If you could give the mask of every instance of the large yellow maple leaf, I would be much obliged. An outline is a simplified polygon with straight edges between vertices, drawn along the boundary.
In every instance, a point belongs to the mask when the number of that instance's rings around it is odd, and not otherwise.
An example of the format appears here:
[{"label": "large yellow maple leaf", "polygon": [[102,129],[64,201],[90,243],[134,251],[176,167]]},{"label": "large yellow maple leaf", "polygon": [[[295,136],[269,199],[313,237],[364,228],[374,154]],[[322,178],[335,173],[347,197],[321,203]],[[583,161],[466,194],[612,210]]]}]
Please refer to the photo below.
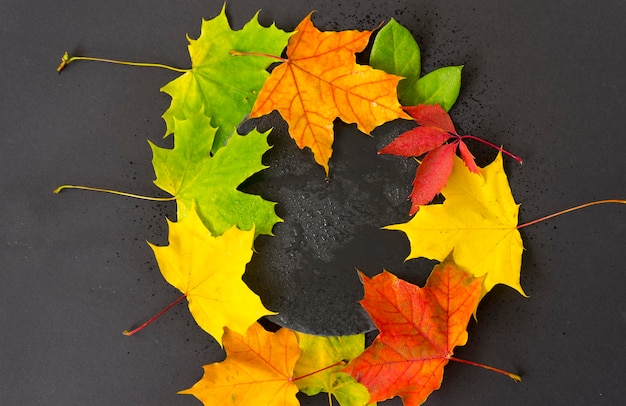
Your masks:
[{"label": "large yellow maple leaf", "polygon": [[328,172],[328,162],[331,155],[334,137],[333,120],[339,117],[346,123],[356,123],[359,130],[368,134],[379,125],[398,118],[410,118],[402,109],[397,98],[397,84],[403,78],[356,63],[355,53],[361,51],[367,46],[371,31],[361,31],[321,32],[313,25],[310,14],[297,26],[295,34],[288,40],[287,59],[273,70],[260,92],[250,114],[251,118],[263,116],[277,109],[289,125],[290,134],[300,148],[308,147],[312,150],[315,160]]},{"label": "large yellow maple leaf", "polygon": [[234,226],[218,237],[213,237],[193,208],[186,217],[177,222],[168,221],[169,229],[169,246],[150,245],[154,252],[161,272],[166,280],[185,294],[189,304],[189,309],[199,326],[209,333],[221,344],[224,326],[244,335],[249,326],[255,323],[260,317],[274,313],[266,309],[257,295],[241,280],[247,264],[251,260],[254,229],[245,232]]},{"label": "large yellow maple leaf", "polygon": [[292,378],[294,367],[300,355],[296,334],[292,331],[284,328],[274,333],[266,332],[261,325],[255,322],[243,336],[225,327],[224,344],[227,356],[223,362],[205,365],[203,377],[192,387],[178,393],[195,395],[204,405],[269,406],[299,406],[296,396],[298,389]]},{"label": "large yellow maple leaf", "polygon": [[500,152],[495,160],[487,166],[479,169],[481,176],[471,173],[460,158],[455,157],[452,173],[441,192],[445,198],[444,203],[422,206],[415,216],[407,223],[391,225],[384,228],[405,232],[410,242],[411,251],[407,259],[422,257],[443,261],[451,252],[455,263],[477,278],[484,276],[481,298],[497,284],[505,284],[525,295],[520,283],[521,258],[523,250],[523,246],[520,234],[517,228],[519,205],[515,203],[503,166],[502,154]]}]

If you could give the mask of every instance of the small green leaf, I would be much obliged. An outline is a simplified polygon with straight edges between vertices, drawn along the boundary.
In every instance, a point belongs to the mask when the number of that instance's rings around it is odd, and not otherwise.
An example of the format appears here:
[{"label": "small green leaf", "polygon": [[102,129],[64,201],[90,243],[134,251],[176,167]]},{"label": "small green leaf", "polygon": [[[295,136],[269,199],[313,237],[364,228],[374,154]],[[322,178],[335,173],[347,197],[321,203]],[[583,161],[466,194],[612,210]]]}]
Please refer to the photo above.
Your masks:
[{"label": "small green leaf", "polygon": [[373,44],[370,59],[370,65],[376,69],[380,69],[389,73],[405,77],[398,85],[398,93],[401,104],[406,105],[414,105],[409,102],[414,98],[416,83],[420,75],[421,65],[421,59],[419,46],[409,31],[404,27],[392,18],[380,31],[377,35]]},{"label": "small green leaf", "polygon": [[[360,384],[349,375],[340,371],[346,363],[362,353],[364,349],[364,334],[348,336],[330,337],[315,336],[297,332],[298,344],[302,352],[294,370],[293,380],[301,391],[310,396],[323,392],[331,394],[335,397],[341,406],[367,406],[370,396],[366,387]],[[334,364],[339,364],[331,368],[323,369]]]},{"label": "small green leaf", "polygon": [[254,56],[243,58],[230,55],[231,50],[280,56],[291,34],[278,29],[275,25],[264,27],[258,23],[258,13],[240,31],[232,31],[224,9],[215,19],[202,22],[201,33],[197,40],[189,39],[189,51],[193,68],[160,89],[172,97],[171,105],[163,115],[167,128],[166,136],[176,131],[175,120],[183,120],[190,114],[203,110],[210,117],[212,126],[218,128],[212,148],[213,153],[223,146],[239,124],[251,110],[258,93],[269,74],[266,69],[274,60],[268,57]]},{"label": "small green leaf", "polygon": [[461,83],[461,73],[463,66],[450,66],[437,69],[424,76],[418,80],[415,90],[414,97],[411,101],[410,105],[427,104],[439,104],[444,110],[449,111],[456,101],[459,94]]},{"label": "small green leaf", "polygon": [[182,120],[174,119],[176,128],[174,149],[164,149],[150,143],[153,153],[153,164],[156,176],[155,184],[177,198],[177,218],[181,221],[193,208],[195,203],[197,211],[204,224],[215,237],[235,225],[242,230],[250,230],[254,225],[256,234],[271,234],[272,226],[281,219],[275,214],[275,203],[267,201],[259,196],[247,194],[237,190],[238,186],[253,174],[266,168],[261,161],[261,157],[269,148],[267,141],[268,132],[260,133],[253,129],[247,136],[234,135],[225,147],[221,148],[213,157],[210,153],[216,129],[210,126],[211,119],[200,113],[188,114],[188,119]]}]

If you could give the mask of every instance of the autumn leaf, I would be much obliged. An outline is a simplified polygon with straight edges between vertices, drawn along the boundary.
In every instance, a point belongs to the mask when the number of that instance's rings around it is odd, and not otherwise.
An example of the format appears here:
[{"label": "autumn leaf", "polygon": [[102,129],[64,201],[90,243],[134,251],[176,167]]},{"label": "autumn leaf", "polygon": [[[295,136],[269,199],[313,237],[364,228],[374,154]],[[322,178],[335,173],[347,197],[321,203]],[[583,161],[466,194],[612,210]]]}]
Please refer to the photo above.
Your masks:
[{"label": "autumn leaf", "polygon": [[522,240],[517,228],[519,205],[515,203],[503,166],[502,153],[499,153],[494,161],[484,168],[479,168],[480,176],[476,176],[468,170],[460,158],[454,157],[453,170],[442,192],[445,198],[443,204],[424,205],[408,223],[389,225],[384,229],[404,231],[411,244],[411,251],[407,259],[422,257],[442,261],[453,251],[453,261],[476,278],[484,277],[482,287],[481,298],[497,284],[505,284],[525,295],[520,283],[521,258],[523,250]]},{"label": "autumn leaf", "polygon": [[189,309],[199,326],[214,337],[221,344],[224,325],[236,333],[245,334],[246,330],[263,315],[275,314],[265,308],[256,294],[241,280],[247,264],[251,260],[254,230],[242,231],[234,226],[218,237],[214,237],[205,227],[195,211],[191,210],[186,217],[177,222],[168,221],[169,229],[169,246],[150,245],[154,252],[161,272],[167,281],[185,294],[189,304]]},{"label": "autumn leaf", "polygon": [[253,174],[266,168],[261,161],[261,157],[269,148],[267,141],[267,133],[260,133],[255,130],[244,136],[236,135],[231,138],[227,146],[219,150],[214,156],[209,155],[216,130],[210,126],[210,119],[201,112],[190,114],[186,120],[173,119],[176,124],[175,145],[173,149],[164,149],[150,143],[153,153],[153,164],[156,175],[155,185],[176,197],[178,220],[185,218],[194,204],[207,229],[214,235],[219,235],[234,225],[243,230],[255,229],[256,234],[271,234],[273,225],[281,220],[275,213],[275,203],[267,201],[259,196],[247,194],[238,190],[238,186]]},{"label": "autumn leaf", "polygon": [[447,112],[439,105],[434,105],[418,104],[418,105],[406,107],[405,109],[417,123],[423,126],[431,127],[448,132],[450,136],[457,135],[455,128],[451,119]]},{"label": "autumn leaf", "polygon": [[482,280],[471,277],[450,260],[434,267],[424,289],[401,280],[386,271],[372,278],[361,274],[365,290],[365,298],[360,302],[372,318],[380,333],[369,347],[349,364],[344,370],[369,389],[371,396],[370,401],[381,401],[399,395],[407,406],[421,405],[431,393],[440,387],[443,376],[443,368],[451,358],[455,347],[465,345],[468,337],[466,329],[469,320],[479,301]]},{"label": "autumn leaf", "polygon": [[277,109],[288,123],[290,134],[300,148],[308,147],[312,150],[316,162],[322,166],[328,175],[328,162],[331,155],[334,136],[333,120],[338,117],[347,123],[356,123],[359,130],[368,134],[376,127],[391,120],[408,117],[402,110],[398,101],[396,89],[400,77],[356,63],[355,53],[364,50],[372,31],[322,32],[315,28],[309,15],[298,26],[295,33],[289,40],[286,59],[278,58],[283,62],[274,69],[261,90],[249,117],[260,117]]},{"label": "autumn leaf", "polygon": [[189,49],[192,65],[191,70],[164,86],[161,90],[172,97],[171,105],[163,115],[167,128],[167,135],[176,131],[176,121],[184,120],[190,114],[202,111],[211,118],[211,125],[217,129],[215,144],[211,146],[213,152],[222,147],[234,132],[236,127],[250,111],[263,84],[269,75],[266,69],[272,61],[264,57],[252,56],[248,58],[238,58],[231,55],[230,51],[234,49],[247,52],[275,54],[279,55],[284,49],[291,34],[278,29],[275,25],[264,27],[258,23],[258,13],[240,31],[232,31],[224,7],[219,15],[213,19],[202,22],[201,33],[197,40],[189,39]]},{"label": "autumn leaf", "polygon": [[[418,168],[413,183],[413,189],[409,197],[412,203],[409,215],[413,215],[419,210],[420,206],[428,204],[443,188],[451,171],[455,151],[458,147],[460,156],[470,172],[480,175],[477,164],[463,139],[470,139],[475,140],[499,150],[521,163],[522,159],[491,143],[475,136],[458,134],[448,113],[440,105],[432,105],[421,104],[404,108],[420,126],[405,132],[378,152],[381,154],[388,154],[406,157],[417,157],[426,154]],[[450,144],[444,144],[447,140]]]},{"label": "autumn leaf", "polygon": [[[452,170],[453,159],[457,146],[460,150],[462,158],[471,172],[478,174],[478,169],[475,163],[474,158],[463,141],[463,137],[458,135],[450,117],[446,111],[438,105],[426,105],[425,104],[405,108],[420,126],[405,132],[385,147],[379,151],[379,154],[389,154],[407,157],[426,155],[417,170],[412,191],[409,197],[412,203],[409,215],[415,214],[421,206],[429,203],[443,188]],[[451,138],[455,139],[449,144],[443,144]]]},{"label": "autumn leaf", "polygon": [[405,77],[398,85],[398,93],[400,102],[406,106],[414,106],[420,104],[437,104],[443,107],[448,112],[456,101],[460,91],[462,66],[450,66],[437,69],[421,77],[421,56],[419,47],[409,30],[392,18],[377,34],[373,44],[370,56],[370,65],[375,68],[383,70],[389,73]]},{"label": "autumn leaf", "polygon": [[299,389],[310,397],[324,391],[329,394],[329,404],[331,394],[335,397],[341,406],[364,406],[368,404],[369,394],[367,388],[357,382],[349,375],[340,371],[346,363],[362,353],[364,349],[364,334],[348,336],[330,337],[315,336],[296,332],[299,346],[302,352],[294,370],[294,381]]},{"label": "autumn leaf", "polygon": [[446,183],[453,169],[454,153],[456,148],[456,144],[444,144],[428,153],[418,167],[415,178],[413,182],[413,189],[409,196],[412,206],[409,214],[413,215],[419,210],[420,206],[429,202],[438,194]]},{"label": "autumn leaf", "polygon": [[291,378],[294,366],[300,354],[296,334],[292,331],[284,328],[274,333],[267,332],[257,322],[250,327],[244,336],[225,327],[224,346],[227,356],[225,361],[204,366],[204,376],[190,388],[178,393],[195,395],[205,405],[268,406],[298,406],[299,403],[295,396],[298,390]]}]

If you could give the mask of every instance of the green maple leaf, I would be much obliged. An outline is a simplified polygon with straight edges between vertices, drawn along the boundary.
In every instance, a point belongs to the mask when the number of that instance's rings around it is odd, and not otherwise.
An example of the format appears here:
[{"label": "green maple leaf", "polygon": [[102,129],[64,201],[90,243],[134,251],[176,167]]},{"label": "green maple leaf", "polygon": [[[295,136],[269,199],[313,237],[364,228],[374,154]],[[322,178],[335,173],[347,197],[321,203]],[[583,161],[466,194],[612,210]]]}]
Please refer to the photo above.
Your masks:
[{"label": "green maple leaf", "polygon": [[280,56],[291,34],[279,29],[274,25],[263,27],[258,23],[258,13],[239,31],[232,30],[226,16],[224,7],[219,15],[213,19],[202,22],[201,33],[197,40],[189,39],[189,51],[192,63],[192,69],[166,85],[161,90],[172,97],[171,105],[163,115],[167,128],[166,136],[176,131],[176,119],[183,120],[190,114],[203,110],[207,116],[212,117],[211,124],[218,129],[211,152],[215,152],[224,145],[235,131],[236,127],[251,110],[258,93],[269,74],[265,69],[274,61],[270,58],[258,56],[251,56],[243,58],[230,55],[230,50]]},{"label": "green maple leaf", "polygon": [[226,147],[222,148],[211,157],[211,149],[217,130],[210,125],[211,120],[201,112],[192,114],[185,120],[174,119],[176,129],[174,149],[164,149],[150,143],[153,153],[153,164],[156,176],[155,185],[176,197],[177,205],[177,216],[179,221],[193,210],[194,204],[203,222],[213,235],[220,235],[235,224],[242,230],[250,230],[254,225],[256,234],[270,234],[274,224],[281,220],[275,213],[275,203],[267,201],[259,196],[244,193],[236,189],[240,184],[253,174],[266,168],[261,161],[262,155],[270,148],[266,141],[269,132],[261,133],[255,130],[244,136],[236,135],[232,137]]},{"label": "green maple leaf", "polygon": [[[370,396],[366,387],[360,384],[350,375],[340,371],[346,363],[360,355],[364,349],[364,334],[348,336],[330,337],[314,336],[296,332],[299,346],[302,352],[295,366],[293,382],[297,385],[299,390],[310,396],[325,392],[329,394],[329,403],[331,394],[335,397],[341,406],[367,406]],[[333,364],[338,364],[332,368],[322,369]]]}]

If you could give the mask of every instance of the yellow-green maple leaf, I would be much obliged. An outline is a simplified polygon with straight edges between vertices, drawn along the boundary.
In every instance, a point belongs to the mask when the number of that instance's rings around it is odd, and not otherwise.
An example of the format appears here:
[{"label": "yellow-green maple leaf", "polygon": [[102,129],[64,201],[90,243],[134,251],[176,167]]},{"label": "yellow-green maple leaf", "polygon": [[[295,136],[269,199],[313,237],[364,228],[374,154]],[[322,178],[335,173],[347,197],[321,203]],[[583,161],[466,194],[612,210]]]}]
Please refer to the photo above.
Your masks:
[{"label": "yellow-green maple leaf", "polygon": [[410,242],[411,251],[407,259],[422,257],[442,261],[452,252],[453,261],[476,278],[484,276],[481,298],[497,284],[505,284],[525,295],[520,283],[521,258],[523,250],[523,246],[520,234],[517,228],[519,205],[515,203],[503,166],[502,154],[500,152],[495,160],[487,166],[478,170],[482,176],[477,176],[469,171],[460,158],[455,157],[453,171],[441,193],[446,197],[444,203],[422,206],[415,216],[407,223],[391,225],[384,228],[405,232]]},{"label": "yellow-green maple leaf", "polygon": [[207,228],[215,235],[219,235],[234,225],[243,230],[255,229],[256,234],[271,234],[273,225],[281,220],[275,213],[275,203],[264,200],[261,196],[248,194],[238,190],[238,186],[255,173],[267,168],[262,162],[262,156],[270,147],[267,142],[268,132],[262,133],[252,129],[245,137],[237,134],[232,136],[228,144],[212,156],[210,152],[216,130],[210,124],[210,119],[202,112],[190,114],[185,120],[175,119],[176,129],[174,148],[170,149],[158,147],[150,142],[153,153],[153,164],[156,176],[155,184],[176,197],[178,221],[184,218],[194,206]]},{"label": "yellow-green maple leaf", "polygon": [[247,264],[251,260],[254,230],[242,231],[234,226],[218,237],[214,237],[204,225],[194,209],[178,222],[168,221],[169,229],[169,246],[150,245],[154,252],[161,272],[167,281],[185,294],[189,304],[189,310],[201,328],[208,332],[221,344],[223,331],[225,326],[238,333],[245,334],[248,328],[264,315],[274,314],[263,306],[260,299],[241,279]]},{"label": "yellow-green maple leaf", "polygon": [[323,392],[328,393],[330,405],[332,403],[331,394],[335,397],[341,406],[367,406],[370,396],[366,387],[360,384],[350,375],[340,371],[349,361],[363,353],[365,343],[364,334],[332,337],[315,336],[297,332],[298,344],[302,352],[294,369],[294,381],[300,391],[310,396]]},{"label": "yellow-green maple leaf", "polygon": [[214,154],[234,134],[236,127],[250,111],[263,84],[269,75],[266,69],[274,60],[259,56],[244,58],[235,57],[230,54],[231,50],[279,55],[285,47],[291,34],[279,29],[273,24],[269,27],[259,25],[258,12],[241,30],[233,31],[230,26],[224,5],[220,14],[213,19],[202,22],[201,33],[197,40],[188,38],[192,69],[165,85],[161,90],[172,97],[171,105],[163,115],[167,128],[167,135],[177,131],[177,120],[186,119],[191,114],[202,111],[211,118],[211,125],[216,128],[215,142],[209,146]]}]

